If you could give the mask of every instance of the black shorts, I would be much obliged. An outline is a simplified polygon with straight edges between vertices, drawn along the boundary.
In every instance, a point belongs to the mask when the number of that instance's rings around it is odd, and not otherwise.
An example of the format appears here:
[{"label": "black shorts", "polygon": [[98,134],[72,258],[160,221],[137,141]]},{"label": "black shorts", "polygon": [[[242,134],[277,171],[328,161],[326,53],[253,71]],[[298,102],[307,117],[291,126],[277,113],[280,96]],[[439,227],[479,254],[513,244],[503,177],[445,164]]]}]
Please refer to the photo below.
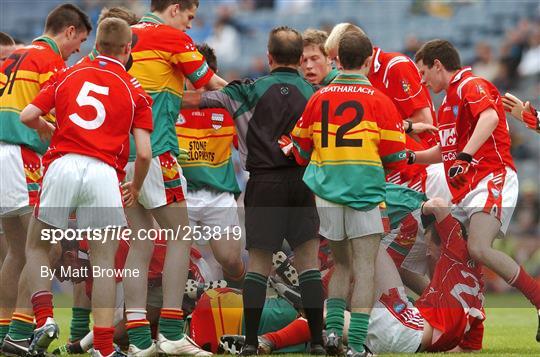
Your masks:
[{"label": "black shorts", "polygon": [[250,178],[247,184],[244,201],[245,209],[246,243],[246,249],[254,248],[273,252],[282,248],[283,239],[287,240],[292,249],[294,249],[307,241],[318,238],[319,220],[315,204],[314,195],[302,180],[303,170],[299,168],[291,169],[275,170],[275,172],[251,174]]}]

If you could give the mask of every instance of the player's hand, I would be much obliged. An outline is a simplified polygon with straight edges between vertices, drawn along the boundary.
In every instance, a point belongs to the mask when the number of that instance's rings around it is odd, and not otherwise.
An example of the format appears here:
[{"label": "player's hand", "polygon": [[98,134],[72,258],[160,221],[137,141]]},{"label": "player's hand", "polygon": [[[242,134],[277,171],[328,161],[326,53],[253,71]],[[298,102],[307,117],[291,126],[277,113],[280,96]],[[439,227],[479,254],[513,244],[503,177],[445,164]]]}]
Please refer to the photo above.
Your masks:
[{"label": "player's hand", "polygon": [[417,134],[423,133],[425,132],[435,134],[438,132],[438,128],[431,124],[420,122],[416,123],[412,123],[412,132],[410,133]]},{"label": "player's hand", "polygon": [[519,120],[522,120],[522,112],[523,112],[525,108],[524,104],[520,99],[513,95],[509,93],[506,93],[502,98],[503,106],[505,110],[505,111],[509,112],[512,116]]},{"label": "player's hand", "polygon": [[448,171],[449,183],[455,188],[459,188],[467,183],[465,176],[469,170],[471,165],[472,160],[472,156],[469,154],[461,152],[457,156],[455,161]]},{"label": "player's hand", "polygon": [[180,153],[179,154],[177,157],[177,160],[179,164],[186,163],[188,160],[189,162],[189,153],[187,150],[180,148],[179,149]]},{"label": "player's hand", "polygon": [[291,138],[287,135],[282,135],[278,141],[278,143],[281,149],[285,156],[289,157],[292,153],[293,143]]},{"label": "player's hand", "polygon": [[50,141],[56,129],[54,125],[51,123],[40,118],[40,126],[37,130],[37,132],[40,138],[43,142],[47,142]]},{"label": "player's hand", "polygon": [[526,125],[529,128],[538,132],[540,132],[540,118],[539,114],[535,108],[529,103],[531,102],[526,102],[524,106],[524,110],[522,113],[522,120]]},{"label": "player's hand", "polygon": [[139,190],[136,189],[132,183],[133,182],[127,182],[123,184],[122,183],[121,189],[122,187],[122,199],[125,207],[130,207],[138,200],[139,194]]}]

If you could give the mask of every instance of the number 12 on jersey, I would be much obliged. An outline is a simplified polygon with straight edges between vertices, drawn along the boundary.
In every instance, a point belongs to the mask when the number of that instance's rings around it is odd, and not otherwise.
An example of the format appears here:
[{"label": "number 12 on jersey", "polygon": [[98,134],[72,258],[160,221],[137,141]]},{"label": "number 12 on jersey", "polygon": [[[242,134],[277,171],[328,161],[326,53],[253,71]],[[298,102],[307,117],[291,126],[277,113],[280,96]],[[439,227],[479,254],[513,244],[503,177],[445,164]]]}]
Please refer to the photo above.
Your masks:
[{"label": "number 12 on jersey", "polygon": [[[342,116],[347,109],[354,109],[354,116],[351,120],[340,125],[337,130],[335,136],[335,147],[362,147],[362,139],[348,139],[344,138],[345,135],[359,124],[363,118],[364,114],[364,109],[360,102],[354,101],[347,101],[338,106],[335,111],[334,116]],[[321,146],[324,148],[328,147],[329,133],[329,117],[330,115],[329,100],[322,101],[321,142]]]}]

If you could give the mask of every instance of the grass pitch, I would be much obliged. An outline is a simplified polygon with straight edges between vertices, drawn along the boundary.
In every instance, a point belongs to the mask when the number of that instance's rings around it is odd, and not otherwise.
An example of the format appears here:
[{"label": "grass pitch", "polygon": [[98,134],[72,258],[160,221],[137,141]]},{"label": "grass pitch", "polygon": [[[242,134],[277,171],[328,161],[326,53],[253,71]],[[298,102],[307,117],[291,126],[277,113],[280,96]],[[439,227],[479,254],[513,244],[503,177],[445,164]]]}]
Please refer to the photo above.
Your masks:
[{"label": "grass pitch", "polygon": [[[533,355],[540,356],[540,344],[535,341],[537,322],[536,312],[525,298],[517,294],[505,294],[503,295],[487,295],[486,300],[486,311],[487,319],[485,325],[485,330],[483,350],[480,354],[490,356],[518,356]],[[55,311],[55,318],[60,325],[61,333],[60,339],[51,345],[50,352],[62,342],[66,341],[69,335],[69,325],[71,314],[71,309],[58,307]],[[70,306],[68,297],[55,298],[55,306]],[[305,355],[295,354],[297,355],[281,355],[285,357],[300,357]],[[469,354],[452,354],[452,356],[472,356]],[[386,356],[404,356],[404,354],[397,354],[393,355],[387,354]]]}]

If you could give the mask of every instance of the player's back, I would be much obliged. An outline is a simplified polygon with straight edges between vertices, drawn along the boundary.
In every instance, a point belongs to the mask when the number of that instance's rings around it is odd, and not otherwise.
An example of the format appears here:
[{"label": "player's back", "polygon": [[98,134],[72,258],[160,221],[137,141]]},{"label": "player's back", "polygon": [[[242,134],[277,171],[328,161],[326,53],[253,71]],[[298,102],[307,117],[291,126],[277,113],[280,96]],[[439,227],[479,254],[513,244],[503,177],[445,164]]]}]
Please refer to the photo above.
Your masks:
[{"label": "player's back", "polygon": [[0,117],[1,123],[0,140],[12,144],[24,145],[37,152],[43,154],[47,148],[47,144],[41,141],[35,130],[29,128],[21,123],[19,117],[20,113],[36,96],[42,87],[54,73],[64,68],[65,64],[59,53],[58,48],[54,42],[47,38],[39,38],[30,45],[15,51],[4,62],[0,71]]},{"label": "player's back", "polygon": [[[390,153],[395,155],[397,162],[398,152],[403,149],[404,135],[401,130],[401,119],[390,99],[381,92],[371,86],[364,76],[354,75],[340,75],[332,84],[318,91],[309,102],[303,115],[312,125],[313,150],[310,163],[304,179],[310,188],[327,200],[361,209],[380,203],[369,199],[369,203],[359,196],[383,196],[385,189],[385,162]],[[343,200],[336,199],[340,194]]]},{"label": "player's back", "polygon": [[[482,322],[485,318],[483,306],[484,300],[481,266],[472,259],[468,253],[466,241],[463,237],[461,225],[456,219],[449,215],[445,220],[437,224],[437,230],[441,239],[441,256],[437,263],[434,274],[429,286],[415,304],[424,319],[435,329],[433,343],[427,350],[432,351],[447,351],[463,343],[464,339],[470,344],[481,345],[481,337],[472,332],[474,330],[483,331]],[[471,336],[476,336],[477,340],[473,341]],[[439,338],[434,337],[440,333]]]},{"label": "player's back", "polygon": [[102,56],[98,56],[95,61],[79,64],[60,74],[56,80],[55,90],[56,102],[57,130],[51,142],[51,148],[44,158],[45,165],[58,156],[67,153],[75,153],[100,159],[114,168],[122,172],[127,160],[129,148],[128,135],[134,122],[136,102],[142,100],[151,103],[150,99],[146,98],[137,81],[129,76],[121,63],[114,59]]}]

